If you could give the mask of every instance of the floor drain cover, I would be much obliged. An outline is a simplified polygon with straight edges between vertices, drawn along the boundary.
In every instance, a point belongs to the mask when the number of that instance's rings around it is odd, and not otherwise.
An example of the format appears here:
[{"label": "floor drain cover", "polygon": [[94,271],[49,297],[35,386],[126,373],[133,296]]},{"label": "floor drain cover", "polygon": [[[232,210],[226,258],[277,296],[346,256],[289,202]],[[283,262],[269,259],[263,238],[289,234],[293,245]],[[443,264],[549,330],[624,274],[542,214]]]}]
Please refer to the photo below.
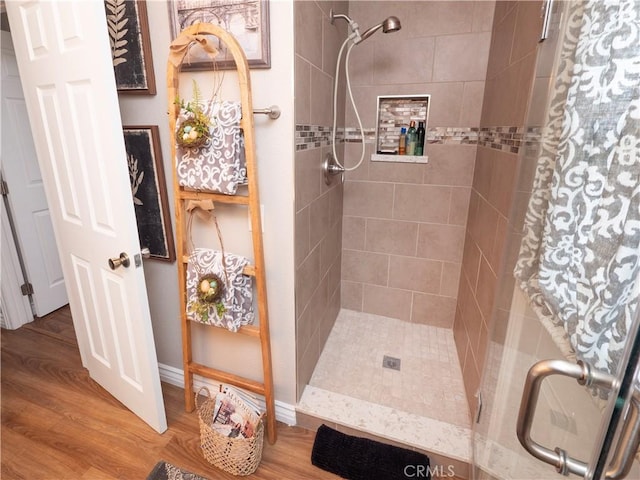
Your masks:
[{"label": "floor drain cover", "polygon": [[398,358],[387,356],[385,355],[383,358],[383,368],[388,368],[400,371],[401,360]]}]

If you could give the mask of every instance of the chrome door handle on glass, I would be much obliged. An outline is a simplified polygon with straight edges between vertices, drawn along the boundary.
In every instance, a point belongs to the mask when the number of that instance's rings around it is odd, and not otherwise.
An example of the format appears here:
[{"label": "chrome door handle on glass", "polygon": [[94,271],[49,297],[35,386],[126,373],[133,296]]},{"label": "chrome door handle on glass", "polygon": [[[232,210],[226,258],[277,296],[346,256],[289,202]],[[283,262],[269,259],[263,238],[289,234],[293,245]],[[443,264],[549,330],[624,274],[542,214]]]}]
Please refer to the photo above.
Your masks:
[{"label": "chrome door handle on glass", "polygon": [[571,473],[578,475],[584,478],[588,471],[587,463],[571,458],[566,451],[558,447],[552,450],[537,443],[531,437],[531,430],[542,382],[547,377],[553,375],[561,375],[576,379],[579,385],[598,387],[609,389],[613,387],[616,380],[613,376],[594,370],[586,363],[579,361],[575,364],[562,360],[544,360],[533,365],[528,372],[521,401],[517,424],[517,435],[520,442],[527,452],[542,461],[554,466],[558,472],[564,475]]}]

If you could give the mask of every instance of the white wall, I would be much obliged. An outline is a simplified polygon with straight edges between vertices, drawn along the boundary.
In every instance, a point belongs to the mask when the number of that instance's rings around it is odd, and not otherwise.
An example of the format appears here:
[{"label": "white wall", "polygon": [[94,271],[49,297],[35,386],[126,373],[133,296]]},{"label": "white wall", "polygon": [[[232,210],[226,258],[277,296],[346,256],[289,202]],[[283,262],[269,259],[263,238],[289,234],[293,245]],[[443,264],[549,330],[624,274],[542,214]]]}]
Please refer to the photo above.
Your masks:
[{"label": "white wall", "polygon": [[[251,70],[254,108],[264,108],[274,104],[281,108],[283,114],[275,121],[261,115],[255,116],[255,132],[261,202],[263,206],[264,242],[275,391],[276,400],[295,405],[295,336],[293,234],[294,222],[294,185],[293,162],[294,157],[293,42],[293,3],[288,1],[270,1],[271,69]],[[171,36],[167,2],[159,0],[147,1],[147,5],[157,92],[156,96],[119,95],[123,125],[158,125],[171,211],[173,220],[172,164],[168,123],[168,103],[166,91],[166,64]],[[144,265],[159,363],[176,368],[182,369],[182,356],[179,314],[179,296],[176,265],[148,259]],[[262,379],[259,343],[254,339],[215,328],[195,325],[193,332],[194,360],[258,380]],[[219,207],[219,215],[226,251],[252,257],[246,210],[242,207]],[[211,71],[193,74],[183,73],[180,82],[181,97],[191,98],[191,77],[196,79],[203,92],[208,92],[213,76]],[[215,229],[194,223],[194,238],[196,246],[218,248]],[[223,93],[225,99],[235,100],[235,73],[226,71]]]}]

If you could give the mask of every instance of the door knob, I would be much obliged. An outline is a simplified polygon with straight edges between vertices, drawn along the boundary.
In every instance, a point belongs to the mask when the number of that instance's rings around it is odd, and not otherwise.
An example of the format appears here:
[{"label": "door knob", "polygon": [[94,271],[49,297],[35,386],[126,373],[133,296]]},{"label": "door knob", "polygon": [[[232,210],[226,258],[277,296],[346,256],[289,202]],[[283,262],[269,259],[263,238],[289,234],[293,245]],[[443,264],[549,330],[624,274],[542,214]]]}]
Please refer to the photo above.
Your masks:
[{"label": "door knob", "polygon": [[140,252],[143,259],[147,259],[150,258],[151,255],[150,250],[148,247],[143,247]]},{"label": "door knob", "polygon": [[114,257],[109,259],[108,262],[109,266],[112,270],[116,270],[118,267],[122,266],[126,268],[130,266],[130,260],[128,256],[125,252],[121,252],[119,256],[120,257]]}]

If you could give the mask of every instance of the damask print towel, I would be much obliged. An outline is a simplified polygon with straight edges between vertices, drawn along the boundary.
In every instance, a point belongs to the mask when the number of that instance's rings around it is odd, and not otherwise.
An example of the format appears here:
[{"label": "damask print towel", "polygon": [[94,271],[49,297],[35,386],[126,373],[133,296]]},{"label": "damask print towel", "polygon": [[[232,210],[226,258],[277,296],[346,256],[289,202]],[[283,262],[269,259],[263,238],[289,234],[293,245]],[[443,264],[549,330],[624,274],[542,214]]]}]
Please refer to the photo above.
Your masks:
[{"label": "damask print towel", "polygon": [[[245,257],[229,253],[203,248],[196,248],[189,256],[186,275],[187,299],[186,313],[189,320],[225,328],[233,332],[237,332],[241,325],[253,324],[254,319],[252,277],[243,273],[244,267],[249,264],[249,260]],[[199,305],[198,286],[201,280],[211,274],[215,275],[224,282],[221,303],[224,307],[224,312],[219,311],[215,304],[206,305],[207,310],[205,316],[200,312]]]},{"label": "damask print towel", "polygon": [[[203,112],[211,118],[210,137],[202,147],[196,148],[188,148],[178,145],[176,151],[177,159],[176,166],[179,185],[184,187],[232,195],[236,194],[237,187],[247,181],[246,163],[244,151],[244,141],[239,124],[241,117],[241,106],[239,102],[223,101],[224,102],[208,101],[203,104]],[[189,118],[189,112],[181,111],[177,121],[176,129],[180,128],[181,123]]]},{"label": "damask print towel", "polygon": [[603,371],[616,373],[630,326],[638,306],[640,290],[640,3],[636,0],[593,0],[572,4],[554,91],[543,135],[533,194],[529,204],[519,259],[514,273],[536,310],[564,329],[578,358]]}]

